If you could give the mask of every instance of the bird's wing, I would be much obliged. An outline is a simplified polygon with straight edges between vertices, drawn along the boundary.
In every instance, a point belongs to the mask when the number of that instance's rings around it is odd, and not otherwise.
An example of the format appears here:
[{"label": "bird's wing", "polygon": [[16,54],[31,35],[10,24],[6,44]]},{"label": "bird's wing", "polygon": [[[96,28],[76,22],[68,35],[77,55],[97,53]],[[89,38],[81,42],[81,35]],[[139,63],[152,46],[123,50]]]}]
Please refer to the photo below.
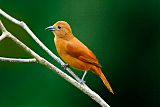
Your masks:
[{"label": "bird's wing", "polygon": [[68,54],[73,57],[78,59],[84,62],[89,63],[98,67],[102,67],[101,66],[98,61],[96,57],[92,52],[93,51],[91,51],[82,43],[77,39],[72,40],[74,41],[68,42],[68,43],[66,47],[67,47],[66,52]]}]

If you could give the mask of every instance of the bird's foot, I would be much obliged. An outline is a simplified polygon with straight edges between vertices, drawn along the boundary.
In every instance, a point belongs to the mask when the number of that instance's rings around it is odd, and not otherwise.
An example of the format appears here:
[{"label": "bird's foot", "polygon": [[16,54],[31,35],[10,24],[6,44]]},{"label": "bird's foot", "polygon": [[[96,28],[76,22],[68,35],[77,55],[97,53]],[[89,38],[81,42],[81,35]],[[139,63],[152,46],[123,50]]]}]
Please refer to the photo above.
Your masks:
[{"label": "bird's foot", "polygon": [[87,82],[82,79],[80,79],[79,83],[83,85]]},{"label": "bird's foot", "polygon": [[63,64],[62,66],[64,69],[64,70],[68,69],[66,68],[69,67],[69,64]]}]

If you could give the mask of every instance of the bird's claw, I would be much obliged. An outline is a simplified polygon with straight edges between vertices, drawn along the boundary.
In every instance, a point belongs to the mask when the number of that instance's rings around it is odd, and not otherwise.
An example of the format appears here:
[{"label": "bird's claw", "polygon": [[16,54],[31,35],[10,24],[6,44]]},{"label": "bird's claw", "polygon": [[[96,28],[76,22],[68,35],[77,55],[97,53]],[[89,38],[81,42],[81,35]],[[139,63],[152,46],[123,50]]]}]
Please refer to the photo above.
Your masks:
[{"label": "bird's claw", "polygon": [[69,64],[63,64],[62,66],[64,69],[64,70],[68,69],[66,68],[69,67]]},{"label": "bird's claw", "polygon": [[84,84],[87,82],[82,79],[80,79],[79,83],[83,85]]}]

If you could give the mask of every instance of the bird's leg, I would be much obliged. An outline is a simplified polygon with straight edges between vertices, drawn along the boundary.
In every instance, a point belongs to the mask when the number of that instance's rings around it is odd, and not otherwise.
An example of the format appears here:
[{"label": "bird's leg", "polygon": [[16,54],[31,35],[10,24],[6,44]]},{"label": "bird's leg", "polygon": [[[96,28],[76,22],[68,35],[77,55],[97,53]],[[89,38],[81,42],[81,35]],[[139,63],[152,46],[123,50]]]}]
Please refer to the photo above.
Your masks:
[{"label": "bird's leg", "polygon": [[85,71],[80,81],[81,84],[84,84],[85,83],[84,79],[87,73],[87,71]]},{"label": "bird's leg", "polygon": [[66,68],[69,67],[69,64],[63,64],[62,66],[64,69],[64,70],[68,69]]}]

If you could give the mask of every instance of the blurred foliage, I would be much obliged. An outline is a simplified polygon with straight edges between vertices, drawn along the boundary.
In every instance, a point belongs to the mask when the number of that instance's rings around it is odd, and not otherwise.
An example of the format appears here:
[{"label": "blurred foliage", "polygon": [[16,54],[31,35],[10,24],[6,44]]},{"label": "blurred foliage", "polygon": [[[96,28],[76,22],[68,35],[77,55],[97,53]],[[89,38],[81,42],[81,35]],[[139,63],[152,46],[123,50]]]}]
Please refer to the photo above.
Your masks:
[{"label": "blurred foliage", "polygon": [[[99,78],[92,73],[88,73],[86,77],[87,84],[95,91],[112,107],[156,107],[160,106],[160,62],[160,13],[159,15],[160,8],[160,4],[159,0],[120,0],[73,0],[47,0],[43,1],[31,0],[0,0],[0,8],[17,19],[24,21],[44,44],[55,53],[57,54],[54,44],[52,33],[44,30],[44,28],[53,24],[59,20],[66,20],[71,26],[74,34],[78,38],[96,54],[103,67],[103,72],[108,78],[115,92],[115,96],[109,93]],[[35,64],[23,64],[0,62],[0,107],[68,107],[86,107],[90,106],[94,107],[98,107],[99,105],[87,96],[60,77],[55,73],[41,65]],[[32,39],[23,29],[7,20],[4,17],[0,16],[0,18],[8,30],[18,38],[39,54],[60,68],[60,65],[49,57]],[[27,54],[13,42],[8,39],[6,39],[0,43],[0,56],[24,58],[30,58],[30,55]],[[83,72],[78,72],[74,70],[77,74],[81,76]]]}]

